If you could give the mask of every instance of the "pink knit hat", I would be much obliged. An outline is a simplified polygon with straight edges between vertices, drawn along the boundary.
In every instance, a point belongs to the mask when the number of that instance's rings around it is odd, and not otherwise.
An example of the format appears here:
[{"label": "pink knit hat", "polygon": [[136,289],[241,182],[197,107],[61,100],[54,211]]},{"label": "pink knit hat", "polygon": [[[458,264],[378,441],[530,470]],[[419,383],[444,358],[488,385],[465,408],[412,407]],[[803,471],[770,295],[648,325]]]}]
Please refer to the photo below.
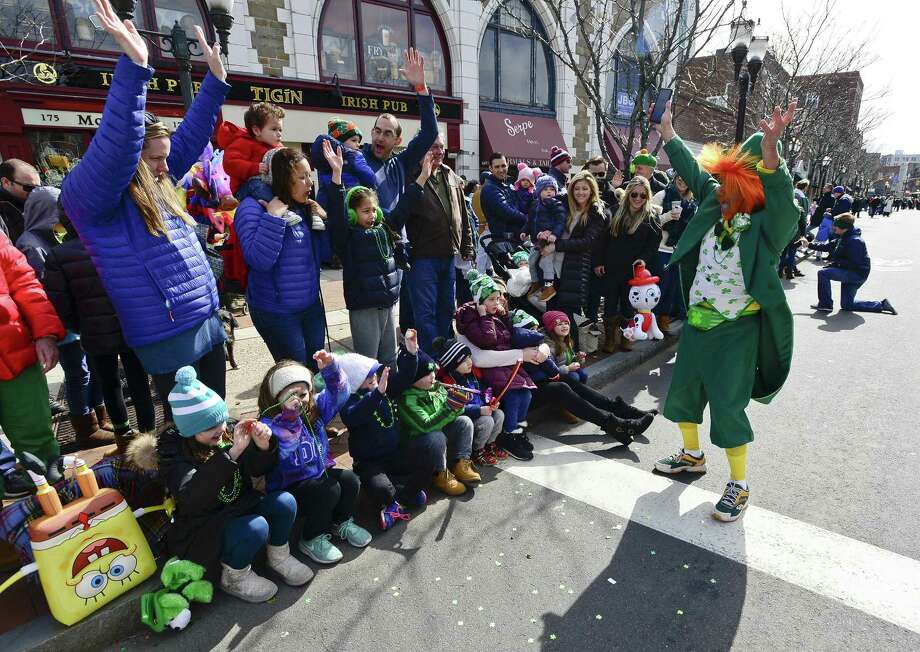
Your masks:
[{"label": "pink knit hat", "polygon": [[569,317],[564,312],[556,310],[545,312],[542,316],[542,322],[544,329],[548,332],[552,331],[556,324],[561,321],[566,323],[570,323]]},{"label": "pink knit hat", "polygon": [[518,172],[517,178],[514,184],[514,188],[519,191],[520,187],[521,180],[526,180],[530,182],[530,188],[532,193],[536,179],[539,175],[539,168],[536,169],[537,175],[534,174],[534,169],[530,168],[526,163],[522,162],[517,164]]}]

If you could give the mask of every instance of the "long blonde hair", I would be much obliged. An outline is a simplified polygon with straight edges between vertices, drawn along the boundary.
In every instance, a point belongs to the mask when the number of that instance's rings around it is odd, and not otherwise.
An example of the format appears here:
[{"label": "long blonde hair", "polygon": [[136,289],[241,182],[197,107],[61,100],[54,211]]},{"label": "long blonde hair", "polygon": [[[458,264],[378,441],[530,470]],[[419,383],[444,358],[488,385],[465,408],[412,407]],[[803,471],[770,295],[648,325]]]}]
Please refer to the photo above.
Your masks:
[{"label": "long blonde hair", "polygon": [[[569,213],[567,225],[567,231],[572,232],[578,227],[583,225],[587,222],[589,213],[592,206],[596,207],[599,214],[602,214],[603,210],[599,194],[599,188],[595,179],[592,173],[586,170],[582,170],[572,176],[567,185],[567,198]],[[582,180],[589,185],[590,190],[590,194],[584,211],[580,211],[574,199],[573,192],[574,184]]]},{"label": "long blonde hair", "polygon": [[[163,235],[170,238],[163,216],[164,211],[179,217],[190,225],[194,225],[194,221],[180,202],[174,187],[168,180],[158,182],[144,161],[140,160],[127,190],[142,216],[149,233],[154,236]],[[144,147],[152,140],[170,136],[168,129],[162,122],[153,122],[145,126]]]},{"label": "long blonde hair", "polygon": [[[624,197],[610,223],[610,234],[615,237],[625,234],[634,234],[641,222],[647,221],[654,226],[655,220],[655,214],[651,200],[651,189],[648,179],[636,174],[627,184]],[[642,188],[646,195],[646,200],[641,210],[634,214],[630,208],[629,193],[636,187]]]}]

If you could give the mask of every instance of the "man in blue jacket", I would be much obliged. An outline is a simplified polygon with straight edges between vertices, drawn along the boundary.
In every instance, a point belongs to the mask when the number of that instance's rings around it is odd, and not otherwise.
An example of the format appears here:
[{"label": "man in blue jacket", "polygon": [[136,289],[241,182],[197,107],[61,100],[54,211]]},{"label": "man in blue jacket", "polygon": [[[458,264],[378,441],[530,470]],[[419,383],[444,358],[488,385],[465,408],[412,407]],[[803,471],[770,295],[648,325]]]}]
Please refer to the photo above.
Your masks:
[{"label": "man in blue jacket", "polygon": [[830,313],[833,309],[831,281],[841,282],[841,309],[845,311],[854,311],[898,314],[887,298],[880,301],[857,301],[855,297],[858,289],[867,279],[870,272],[871,265],[865,242],[861,237],[861,230],[854,227],[855,219],[851,213],[847,212],[835,216],[833,224],[833,232],[836,237],[826,243],[811,243],[808,248],[829,253],[829,265],[818,272],[818,303],[811,306],[814,310]]},{"label": "man in blue jacket", "polygon": [[380,207],[386,212],[393,211],[406,184],[407,174],[416,169],[437,136],[437,122],[433,99],[426,85],[423,57],[411,47],[407,52],[404,73],[406,79],[417,93],[421,123],[421,127],[402,152],[394,155],[393,150],[402,143],[402,128],[395,116],[388,113],[381,114],[377,119],[372,130],[371,140],[361,147],[367,163],[376,176],[376,191],[380,201]]},{"label": "man in blue jacket", "polygon": [[508,172],[508,163],[503,153],[495,152],[489,157],[489,171],[483,174],[483,184],[480,194],[480,199],[482,210],[486,218],[493,242],[510,241],[515,244],[520,244],[519,234],[523,231],[527,221],[527,215],[520,211],[517,204],[517,197],[513,187],[507,180]]}]

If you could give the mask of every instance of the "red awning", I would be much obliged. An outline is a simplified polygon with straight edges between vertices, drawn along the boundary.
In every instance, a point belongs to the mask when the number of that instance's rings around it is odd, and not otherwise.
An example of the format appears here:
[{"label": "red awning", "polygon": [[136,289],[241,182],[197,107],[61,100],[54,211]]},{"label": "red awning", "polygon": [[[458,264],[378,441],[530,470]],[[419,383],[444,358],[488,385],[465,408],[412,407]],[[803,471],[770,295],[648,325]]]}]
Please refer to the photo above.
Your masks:
[{"label": "red awning", "polygon": [[[624,163],[621,159],[620,151],[608,128],[605,132],[605,142],[608,152],[614,163],[620,170],[627,170],[632,157]],[[655,155],[658,163],[657,168],[662,170],[666,170],[670,167],[670,162],[664,149],[662,146]],[[656,131],[652,131],[649,135],[648,150],[653,152],[660,138]],[[634,137],[632,154],[635,155],[640,149],[639,145],[638,132]],[[628,140],[629,134],[628,128],[624,127],[618,127],[619,132],[624,139]]]},{"label": "red awning", "polygon": [[509,164],[524,162],[531,166],[539,166],[545,170],[549,169],[550,150],[554,146],[566,147],[558,124],[554,118],[480,111],[480,155],[483,165],[487,165],[488,156],[493,152],[499,151],[505,154]]}]

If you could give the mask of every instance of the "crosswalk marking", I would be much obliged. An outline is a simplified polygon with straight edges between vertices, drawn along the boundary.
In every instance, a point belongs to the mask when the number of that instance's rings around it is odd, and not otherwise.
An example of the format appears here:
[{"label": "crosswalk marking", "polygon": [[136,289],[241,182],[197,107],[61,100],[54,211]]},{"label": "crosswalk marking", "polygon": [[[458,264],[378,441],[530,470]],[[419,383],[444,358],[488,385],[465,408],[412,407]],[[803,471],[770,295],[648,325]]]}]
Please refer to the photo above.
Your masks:
[{"label": "crosswalk marking", "polygon": [[[920,561],[751,505],[742,520],[733,524],[718,523],[711,518],[712,505],[721,497],[717,494],[600,457],[575,447],[532,435],[534,459],[529,462],[508,461],[503,468],[516,476],[725,557],[914,632],[920,633]],[[756,501],[756,487],[752,495]]]}]

